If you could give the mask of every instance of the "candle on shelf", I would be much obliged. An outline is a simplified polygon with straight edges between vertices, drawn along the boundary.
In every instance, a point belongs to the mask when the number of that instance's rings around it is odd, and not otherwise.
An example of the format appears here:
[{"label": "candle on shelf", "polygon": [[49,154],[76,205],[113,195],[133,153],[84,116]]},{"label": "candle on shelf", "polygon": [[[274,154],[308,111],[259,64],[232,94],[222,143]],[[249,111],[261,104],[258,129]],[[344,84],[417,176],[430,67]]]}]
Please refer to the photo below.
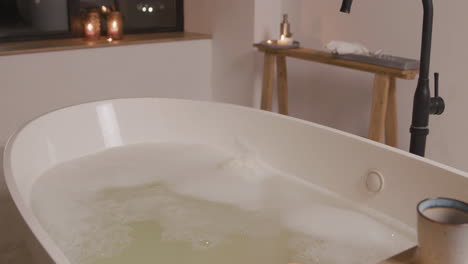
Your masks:
[{"label": "candle on shelf", "polygon": [[281,35],[280,39],[277,42],[278,45],[281,46],[288,46],[293,44],[293,39],[291,38],[286,37],[285,35]]},{"label": "candle on shelf", "polygon": [[101,28],[99,13],[95,12],[89,12],[85,20],[84,26],[84,30],[86,39],[91,40],[98,40],[100,36],[101,32]]},{"label": "candle on shelf", "polygon": [[113,39],[116,40],[121,39],[123,35],[123,22],[122,15],[120,12],[114,11],[116,12],[111,12],[107,17],[107,25],[108,37]]},{"label": "candle on shelf", "polygon": [[280,38],[277,42],[278,45],[281,46],[288,46],[293,45],[294,42],[292,38],[291,28],[290,24],[288,20],[288,15],[286,14],[283,15],[283,20],[281,24],[280,31]]}]

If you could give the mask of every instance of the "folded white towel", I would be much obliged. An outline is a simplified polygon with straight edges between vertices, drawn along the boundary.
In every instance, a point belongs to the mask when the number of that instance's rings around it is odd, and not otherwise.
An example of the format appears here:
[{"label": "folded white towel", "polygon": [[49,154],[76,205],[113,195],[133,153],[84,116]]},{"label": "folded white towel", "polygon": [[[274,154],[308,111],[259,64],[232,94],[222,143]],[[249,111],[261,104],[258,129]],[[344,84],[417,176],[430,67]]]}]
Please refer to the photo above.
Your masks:
[{"label": "folded white towel", "polygon": [[330,41],[326,46],[326,48],[335,54],[341,54],[339,55],[349,54],[370,55],[370,53],[368,49],[362,45],[357,43],[352,43],[341,41]]}]

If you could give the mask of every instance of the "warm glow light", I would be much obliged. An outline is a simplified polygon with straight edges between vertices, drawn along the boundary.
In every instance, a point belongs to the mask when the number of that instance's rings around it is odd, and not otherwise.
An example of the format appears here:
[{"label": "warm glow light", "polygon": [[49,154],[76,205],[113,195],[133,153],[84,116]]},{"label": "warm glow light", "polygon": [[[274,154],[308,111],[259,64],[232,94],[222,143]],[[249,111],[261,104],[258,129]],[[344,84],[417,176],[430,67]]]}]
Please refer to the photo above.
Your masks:
[{"label": "warm glow light", "polygon": [[267,44],[272,44],[274,42],[271,40],[267,40]]},{"label": "warm glow light", "polygon": [[287,46],[292,44],[292,40],[291,39],[286,37],[285,35],[281,35],[279,40],[277,42],[278,45],[283,46]]},{"label": "warm glow light", "polygon": [[100,29],[100,17],[98,12],[88,12],[84,21],[84,30],[85,36],[87,40],[98,40],[101,34]]},{"label": "warm glow light", "polygon": [[153,12],[153,7],[149,7],[148,10],[148,12],[151,12],[149,13]]},{"label": "warm glow light", "polygon": [[110,44],[113,40],[112,38],[108,38],[107,40]]},{"label": "warm glow light", "polygon": [[107,13],[108,9],[106,6],[102,6],[101,9],[103,13]]},{"label": "warm glow light", "polygon": [[147,10],[146,6],[145,8],[144,6],[142,9],[143,12],[146,12]]},{"label": "warm glow light", "polygon": [[123,32],[123,27],[122,14],[117,11],[113,11],[115,12],[110,12],[107,18],[108,38],[112,38],[114,40],[118,40],[122,38]]}]

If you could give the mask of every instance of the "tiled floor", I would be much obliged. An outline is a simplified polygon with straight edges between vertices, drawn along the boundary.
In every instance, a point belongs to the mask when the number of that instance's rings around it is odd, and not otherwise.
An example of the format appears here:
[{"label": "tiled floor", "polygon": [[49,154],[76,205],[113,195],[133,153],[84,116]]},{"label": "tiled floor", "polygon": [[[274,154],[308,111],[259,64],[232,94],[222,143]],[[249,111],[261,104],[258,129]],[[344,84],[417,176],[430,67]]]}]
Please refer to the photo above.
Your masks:
[{"label": "tiled floor", "polygon": [[20,241],[18,242],[14,242],[6,243],[6,244],[2,246],[0,244],[0,263],[11,264],[35,264],[25,242],[24,241]]},{"label": "tiled floor", "polygon": [[33,261],[27,246],[26,240],[29,230],[19,214],[12,200],[8,196],[0,197],[0,264],[35,264]]}]

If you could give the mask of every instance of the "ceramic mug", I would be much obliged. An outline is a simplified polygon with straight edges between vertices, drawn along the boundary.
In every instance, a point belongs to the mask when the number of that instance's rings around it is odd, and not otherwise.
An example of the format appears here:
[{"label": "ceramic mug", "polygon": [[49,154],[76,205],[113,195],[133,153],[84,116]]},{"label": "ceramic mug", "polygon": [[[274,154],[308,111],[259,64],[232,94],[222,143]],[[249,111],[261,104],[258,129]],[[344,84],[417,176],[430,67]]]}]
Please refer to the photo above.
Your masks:
[{"label": "ceramic mug", "polygon": [[419,262],[422,264],[468,264],[468,204],[460,201],[446,198],[437,198],[435,199],[428,199],[421,202],[418,206],[418,230],[419,252]]}]

